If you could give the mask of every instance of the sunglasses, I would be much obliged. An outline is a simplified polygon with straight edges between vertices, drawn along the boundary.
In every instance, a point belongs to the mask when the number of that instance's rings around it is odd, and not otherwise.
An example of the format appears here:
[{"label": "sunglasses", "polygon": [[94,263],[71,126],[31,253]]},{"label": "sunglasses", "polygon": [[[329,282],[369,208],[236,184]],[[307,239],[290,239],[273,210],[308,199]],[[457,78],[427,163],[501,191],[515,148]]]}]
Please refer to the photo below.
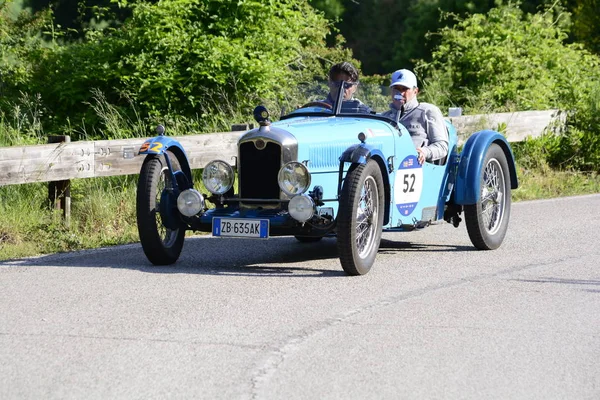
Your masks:
[{"label": "sunglasses", "polygon": [[410,89],[406,87],[402,86],[398,86],[393,88],[392,89],[392,93],[403,93]]},{"label": "sunglasses", "polygon": [[[358,82],[350,82],[344,81],[343,84],[343,89],[346,90],[347,90],[354,86],[358,85]],[[338,82],[330,81],[329,82],[329,86],[333,88],[337,88],[338,86]]]},{"label": "sunglasses", "polygon": [[403,93],[411,89],[406,87],[401,86],[397,86],[392,88],[392,93]]}]

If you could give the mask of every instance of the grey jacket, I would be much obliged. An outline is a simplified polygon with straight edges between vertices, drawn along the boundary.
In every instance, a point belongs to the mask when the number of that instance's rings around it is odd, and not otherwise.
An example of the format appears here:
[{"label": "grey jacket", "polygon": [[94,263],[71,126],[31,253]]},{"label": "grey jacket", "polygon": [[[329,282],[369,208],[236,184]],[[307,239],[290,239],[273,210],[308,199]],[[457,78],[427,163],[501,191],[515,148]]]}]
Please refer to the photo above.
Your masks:
[{"label": "grey jacket", "polygon": [[[416,148],[423,148],[426,157],[426,161],[434,161],[446,157],[448,153],[448,133],[443,116],[439,108],[434,105],[427,103],[420,103],[415,97],[403,106],[399,122],[406,127],[409,132]],[[401,111],[393,107],[381,115],[395,120],[398,112]]]}]

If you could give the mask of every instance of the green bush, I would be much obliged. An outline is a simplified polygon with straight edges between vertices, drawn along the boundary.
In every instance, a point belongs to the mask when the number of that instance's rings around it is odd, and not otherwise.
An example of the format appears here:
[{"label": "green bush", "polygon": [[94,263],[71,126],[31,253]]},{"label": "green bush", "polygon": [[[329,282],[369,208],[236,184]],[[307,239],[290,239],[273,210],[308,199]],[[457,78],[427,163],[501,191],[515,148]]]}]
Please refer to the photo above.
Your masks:
[{"label": "green bush", "polygon": [[490,10],[488,14],[475,14],[460,22],[452,28],[441,29],[441,44],[433,53],[432,63],[421,62],[418,69],[428,77],[428,87],[435,95],[437,102],[447,106],[459,105],[468,110],[479,111],[492,107],[495,111],[536,110],[565,106],[571,107],[582,97],[579,89],[600,76],[598,69],[599,59],[585,51],[578,45],[565,43],[568,18],[551,10],[535,14],[525,14],[516,5],[508,4]]},{"label": "green bush", "polygon": [[546,135],[542,140],[547,149],[547,160],[551,166],[589,170],[597,169],[600,152],[599,138],[600,133],[598,97],[600,86],[600,58],[583,49],[581,45],[565,43],[569,21],[568,16],[556,7],[536,14],[526,14],[513,3],[492,9],[486,14],[474,14],[451,28],[442,28],[440,46],[435,49],[432,62],[421,62],[417,68],[421,75],[426,75],[424,98],[443,107],[460,106],[468,113],[538,110],[557,108],[566,112],[566,130]]},{"label": "green bush", "polygon": [[251,107],[260,102],[284,103],[295,95],[293,89],[298,83],[324,77],[331,63],[350,58],[350,52],[341,48],[326,48],[325,37],[330,31],[329,21],[309,6],[307,0],[274,0],[267,2],[252,0],[165,0],[157,3],[139,2],[121,5],[131,8],[132,16],[121,27],[102,32],[90,30],[84,41],[42,50],[29,54],[34,70],[28,89],[41,94],[54,119],[49,125],[81,133],[83,124],[96,127],[107,137],[113,136],[92,106],[95,100],[91,90],[96,89],[117,112],[133,118],[132,104],[136,105],[138,115],[152,119],[174,116],[200,121],[222,111],[224,103],[251,115]]},{"label": "green bush", "polygon": [[29,55],[48,45],[42,38],[40,33],[51,20],[52,14],[48,11],[34,15],[20,9],[11,1],[0,2],[0,102],[4,102],[7,98],[18,97],[19,91],[29,83],[34,65],[30,62]]}]

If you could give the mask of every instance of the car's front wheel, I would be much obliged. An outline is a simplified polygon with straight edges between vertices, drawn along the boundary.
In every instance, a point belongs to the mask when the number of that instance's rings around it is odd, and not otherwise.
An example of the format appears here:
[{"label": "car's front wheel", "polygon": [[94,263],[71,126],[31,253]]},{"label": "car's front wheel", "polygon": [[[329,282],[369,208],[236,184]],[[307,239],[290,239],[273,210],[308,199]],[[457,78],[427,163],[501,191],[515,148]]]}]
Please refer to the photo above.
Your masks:
[{"label": "car's front wheel", "polygon": [[179,257],[184,243],[185,229],[164,226],[172,224],[162,220],[166,213],[175,213],[176,199],[172,198],[174,185],[172,175],[167,166],[164,157],[169,157],[170,163],[175,172],[180,171],[180,165],[175,155],[168,150],[164,155],[148,155],[142,167],[138,183],[136,205],[137,223],[140,240],[143,250],[149,261],[156,265],[167,265],[176,262]]},{"label": "car's front wheel", "polygon": [[381,171],[376,161],[370,160],[366,163],[352,166],[346,176],[340,198],[339,211],[337,225],[337,243],[341,264],[345,272],[350,275],[363,275],[369,272],[373,264],[379,248],[382,231],[384,199],[384,187]]},{"label": "car's front wheel", "polygon": [[507,231],[510,214],[511,200],[511,187],[510,174],[506,155],[499,145],[493,143],[487,150],[484,160],[483,167],[480,173],[480,199],[476,204],[464,206],[466,227],[470,238],[475,247],[482,250],[489,250],[498,248],[502,243]]}]

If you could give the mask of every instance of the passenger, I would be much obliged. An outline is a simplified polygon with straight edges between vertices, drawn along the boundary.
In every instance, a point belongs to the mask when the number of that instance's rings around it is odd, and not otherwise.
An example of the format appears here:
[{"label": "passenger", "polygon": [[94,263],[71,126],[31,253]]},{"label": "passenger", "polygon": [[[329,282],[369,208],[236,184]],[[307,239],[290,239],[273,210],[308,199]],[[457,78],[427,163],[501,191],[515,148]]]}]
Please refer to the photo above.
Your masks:
[{"label": "passenger", "polygon": [[390,105],[390,110],[386,111],[382,115],[400,122],[409,132],[417,150],[419,164],[444,159],[448,153],[448,133],[442,113],[436,105],[417,101],[418,88],[416,76],[410,70],[402,69],[396,71],[391,75],[392,101]]},{"label": "passenger", "polygon": [[333,106],[334,102],[337,100],[339,84],[340,81],[344,81],[343,85],[344,89],[343,102],[353,102],[352,107],[358,109],[358,112],[365,113],[369,113],[371,112],[370,108],[359,100],[353,97],[359,83],[359,74],[356,68],[349,62],[342,62],[332,66],[329,71],[328,78],[328,83],[330,91],[324,102]]}]

